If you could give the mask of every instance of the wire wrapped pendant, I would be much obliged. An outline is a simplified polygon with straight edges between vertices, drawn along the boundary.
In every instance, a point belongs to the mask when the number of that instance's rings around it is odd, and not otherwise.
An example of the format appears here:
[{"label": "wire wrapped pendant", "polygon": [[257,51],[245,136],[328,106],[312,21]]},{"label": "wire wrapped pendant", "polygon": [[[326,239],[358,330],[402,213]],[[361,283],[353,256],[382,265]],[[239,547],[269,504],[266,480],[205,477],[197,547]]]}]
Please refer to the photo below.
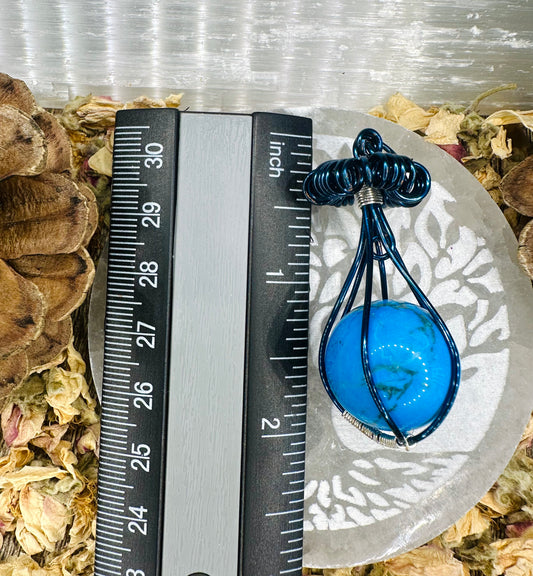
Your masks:
[{"label": "wire wrapped pendant", "polygon": [[[420,203],[430,191],[431,179],[425,167],[407,157],[398,155],[382,141],[381,136],[374,129],[365,129],[357,136],[353,146],[353,158],[324,162],[307,176],[303,185],[304,195],[314,204],[339,206],[352,205],[356,199],[362,211],[361,233],[354,260],[324,329],[320,345],[318,362],[321,379],[332,401],[346,419],[371,438],[390,447],[407,447],[424,439],[438,428],[448,413],[456,396],[460,378],[460,362],[458,350],[449,330],[433,306],[409,273],[397,249],[395,239],[383,210],[386,206],[413,207]],[[407,283],[418,305],[389,299],[385,263],[389,259]],[[375,264],[378,271],[381,299],[373,302],[372,295]],[[362,306],[353,307],[364,277],[364,297]]]}]

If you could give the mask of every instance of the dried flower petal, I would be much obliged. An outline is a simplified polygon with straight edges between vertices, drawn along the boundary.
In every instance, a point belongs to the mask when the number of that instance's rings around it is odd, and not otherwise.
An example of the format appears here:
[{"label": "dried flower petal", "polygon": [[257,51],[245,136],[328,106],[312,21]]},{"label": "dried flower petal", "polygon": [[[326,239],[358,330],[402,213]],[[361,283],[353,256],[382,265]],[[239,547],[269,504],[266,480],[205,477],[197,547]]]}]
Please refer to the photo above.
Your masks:
[{"label": "dried flower petal", "polygon": [[493,517],[504,516],[516,510],[516,506],[512,503],[508,502],[502,502],[497,499],[495,495],[495,488],[493,488],[478,502],[482,505],[487,507],[492,513]]},{"label": "dried flower petal", "polygon": [[109,149],[106,145],[100,149],[90,157],[88,162],[91,169],[100,174],[112,177],[112,163],[113,162],[112,149]]},{"label": "dried flower petal", "polygon": [[504,159],[509,157],[512,153],[512,140],[506,138],[507,134],[506,130],[502,126],[496,136],[490,140],[490,144],[493,152],[498,158]]},{"label": "dried flower petal", "polygon": [[17,517],[17,509],[19,497],[19,492],[12,489],[7,489],[0,492],[0,533],[3,537],[7,532],[14,530],[15,528]]},{"label": "dried flower petal", "polygon": [[483,515],[479,508],[474,507],[450,528],[443,535],[444,541],[447,545],[453,547],[459,545],[463,539],[467,536],[475,535],[478,536],[483,532],[490,527],[490,519]]},{"label": "dried flower petal", "polygon": [[487,117],[487,121],[497,126],[520,123],[530,130],[533,130],[533,110],[528,111],[500,110]]},{"label": "dried flower petal", "polygon": [[4,559],[0,565],[0,576],[67,576],[58,571],[52,571],[47,568],[41,568],[37,562],[32,559],[29,555],[24,554],[20,556],[14,556]]},{"label": "dried flower petal", "polygon": [[8,473],[16,470],[32,461],[34,456],[33,452],[26,447],[21,447],[19,448],[12,448],[6,456],[0,458],[0,478]]},{"label": "dried flower petal", "polygon": [[67,360],[70,370],[54,367],[44,375],[46,386],[46,400],[53,409],[60,424],[68,423],[76,417],[78,421],[91,425],[98,421],[96,413],[96,400],[91,397],[88,385],[83,375],[85,371],[85,364],[77,351],[70,345],[67,350]]},{"label": "dried flower petal", "polygon": [[16,490],[20,490],[25,486],[33,482],[38,482],[54,478],[61,479],[65,477],[67,473],[63,470],[57,467],[51,466],[38,466],[29,465],[12,472],[8,472],[0,476],[0,489],[8,488],[12,488]]},{"label": "dried flower petal", "polygon": [[42,449],[49,454],[56,450],[62,438],[68,430],[68,424],[62,425],[55,424],[42,427],[41,433],[31,440],[32,444]]},{"label": "dried flower petal", "polygon": [[468,576],[468,571],[459,560],[455,559],[451,550],[432,545],[427,545],[384,562],[384,565],[391,574],[395,576]]},{"label": "dried flower petal", "polygon": [[406,98],[401,93],[395,93],[389,99],[384,108],[374,109],[370,110],[369,113],[376,116],[381,117],[399,124],[410,130],[416,131],[425,129],[428,125],[434,113],[425,110]]},{"label": "dried flower petal", "polygon": [[39,435],[46,416],[47,411],[46,407],[33,404],[19,405],[11,403],[3,409],[1,421],[4,440],[8,446],[19,447],[27,445],[32,439]]},{"label": "dried flower petal", "polygon": [[28,530],[22,518],[19,518],[17,522],[15,533],[17,541],[25,552],[29,555],[33,555],[42,552],[44,548],[35,536],[35,535]]},{"label": "dried flower petal", "polygon": [[427,141],[433,143],[440,145],[449,145],[460,144],[456,134],[459,132],[461,124],[465,118],[464,114],[457,114],[445,109],[440,109],[438,113],[431,118],[425,132]]},{"label": "dried flower petal", "polygon": [[76,449],[78,453],[83,454],[89,452],[93,452],[98,456],[99,442],[99,435],[100,427],[98,423],[96,423],[88,427],[79,439],[76,445]]},{"label": "dried flower petal", "polygon": [[96,129],[104,130],[110,127],[114,126],[116,112],[123,108],[123,103],[103,97],[97,97],[91,96],[88,101],[81,104],[76,112],[80,125]]},{"label": "dried flower petal", "polygon": [[[65,506],[50,496],[46,496],[29,486],[25,486],[21,491],[19,497],[19,505],[25,529],[35,537],[41,548],[51,551],[55,549],[55,544],[63,538],[65,534],[69,518],[69,514]],[[30,553],[27,549],[26,552]]]},{"label": "dried flower petal", "polygon": [[497,552],[496,567],[496,574],[499,575],[505,573],[506,576],[533,576],[533,530],[528,530],[520,538],[512,538],[496,541],[491,545]]}]

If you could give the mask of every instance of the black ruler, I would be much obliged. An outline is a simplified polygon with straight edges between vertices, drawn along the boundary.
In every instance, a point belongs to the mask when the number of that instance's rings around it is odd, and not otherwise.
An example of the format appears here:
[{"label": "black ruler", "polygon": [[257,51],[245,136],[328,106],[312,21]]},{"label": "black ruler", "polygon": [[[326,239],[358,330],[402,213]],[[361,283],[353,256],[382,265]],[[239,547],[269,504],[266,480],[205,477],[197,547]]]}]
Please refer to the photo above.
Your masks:
[{"label": "black ruler", "polygon": [[248,330],[247,409],[243,502],[243,518],[242,575],[301,574],[303,551],[303,495],[304,491],[309,287],[309,252],[311,225],[310,207],[302,194],[303,179],[311,168],[312,147],[309,122],[304,119],[293,119],[290,132],[280,131],[277,116],[258,116],[255,125],[253,186],[250,273],[250,309]]},{"label": "black ruler", "polygon": [[183,113],[162,109],[121,111],[117,114],[107,295],[95,575],[100,576],[204,575],[211,576],[266,576],[301,573],[302,559],[307,350],[308,271],[311,211],[301,193],[303,179],[311,167],[311,123],[307,119],[268,114],[242,115]]}]

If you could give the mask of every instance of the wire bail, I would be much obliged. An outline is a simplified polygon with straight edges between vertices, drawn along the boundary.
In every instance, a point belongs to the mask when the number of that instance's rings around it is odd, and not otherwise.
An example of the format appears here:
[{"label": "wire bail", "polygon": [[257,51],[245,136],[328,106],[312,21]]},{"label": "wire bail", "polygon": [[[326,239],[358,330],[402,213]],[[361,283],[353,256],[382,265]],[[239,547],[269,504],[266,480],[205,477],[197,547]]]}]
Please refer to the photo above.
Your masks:
[{"label": "wire bail", "polygon": [[[414,207],[428,195],[431,185],[431,176],[424,166],[405,156],[398,155],[384,143],[378,132],[371,128],[360,131],[353,145],[353,158],[325,162],[308,174],[303,184],[304,195],[312,204],[338,206],[352,205],[356,197],[363,214],[359,243],[352,265],[325,327],[319,349],[319,372],[325,388],[333,402],[347,420],[371,438],[389,447],[407,447],[424,439],[437,429],[449,412],[457,394],[460,378],[460,361],[457,347],[449,330],[441,317],[409,273],[397,249],[395,239],[383,210],[385,206]],[[407,283],[419,305],[389,300],[385,264],[389,259]],[[424,338],[418,338],[417,343],[431,359],[429,363],[410,345],[413,338],[410,329],[424,333]],[[381,301],[372,301],[373,270],[377,263],[381,294]],[[364,277],[365,281],[363,306],[351,310]],[[391,329],[379,332],[381,319],[396,318]],[[392,364],[385,368],[375,360],[380,354]],[[397,344],[387,333],[402,330]],[[355,341],[359,346],[358,354],[354,355],[352,346]],[[364,381],[367,392],[358,387],[360,379]],[[385,334],[388,342],[375,341]],[[370,400],[377,415],[371,416]],[[411,386],[414,391],[412,400],[408,394]]]}]

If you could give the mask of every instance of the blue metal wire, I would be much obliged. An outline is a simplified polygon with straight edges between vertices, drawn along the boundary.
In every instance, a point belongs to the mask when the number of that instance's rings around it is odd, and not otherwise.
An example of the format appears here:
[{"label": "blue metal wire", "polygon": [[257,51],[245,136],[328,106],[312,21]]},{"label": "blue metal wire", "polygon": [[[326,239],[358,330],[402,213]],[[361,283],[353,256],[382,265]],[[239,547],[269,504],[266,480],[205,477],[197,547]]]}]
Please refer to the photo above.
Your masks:
[{"label": "blue metal wire", "polygon": [[[385,144],[378,132],[372,129],[365,129],[359,133],[353,144],[353,158],[325,162],[309,174],[304,181],[303,190],[308,200],[314,204],[339,206],[352,205],[357,196],[362,210],[362,222],[359,243],[352,265],[326,324],[319,347],[319,372],[325,388],[334,404],[347,419],[372,438],[387,445],[407,446],[417,443],[428,436],[439,427],[451,408],[457,393],[460,377],[460,359],[456,345],[445,323],[423,292],[410,275],[397,249],[394,236],[383,211],[383,206],[395,206],[412,207],[420,203],[430,191],[431,178],[425,167],[407,157],[395,154],[394,150]],[[450,353],[452,373],[445,401],[433,419],[422,429],[413,434],[403,434],[384,404],[373,378],[368,355],[368,336],[372,301],[373,265],[376,261],[378,266],[382,300],[388,299],[388,293],[385,262],[389,258],[407,283],[419,305],[428,312],[444,338]],[[326,348],[332,331],[342,310],[341,319],[351,311],[364,276],[365,281],[361,341],[361,359],[366,382],[373,400],[392,432],[363,424],[343,407],[330,386],[325,367]]]}]

